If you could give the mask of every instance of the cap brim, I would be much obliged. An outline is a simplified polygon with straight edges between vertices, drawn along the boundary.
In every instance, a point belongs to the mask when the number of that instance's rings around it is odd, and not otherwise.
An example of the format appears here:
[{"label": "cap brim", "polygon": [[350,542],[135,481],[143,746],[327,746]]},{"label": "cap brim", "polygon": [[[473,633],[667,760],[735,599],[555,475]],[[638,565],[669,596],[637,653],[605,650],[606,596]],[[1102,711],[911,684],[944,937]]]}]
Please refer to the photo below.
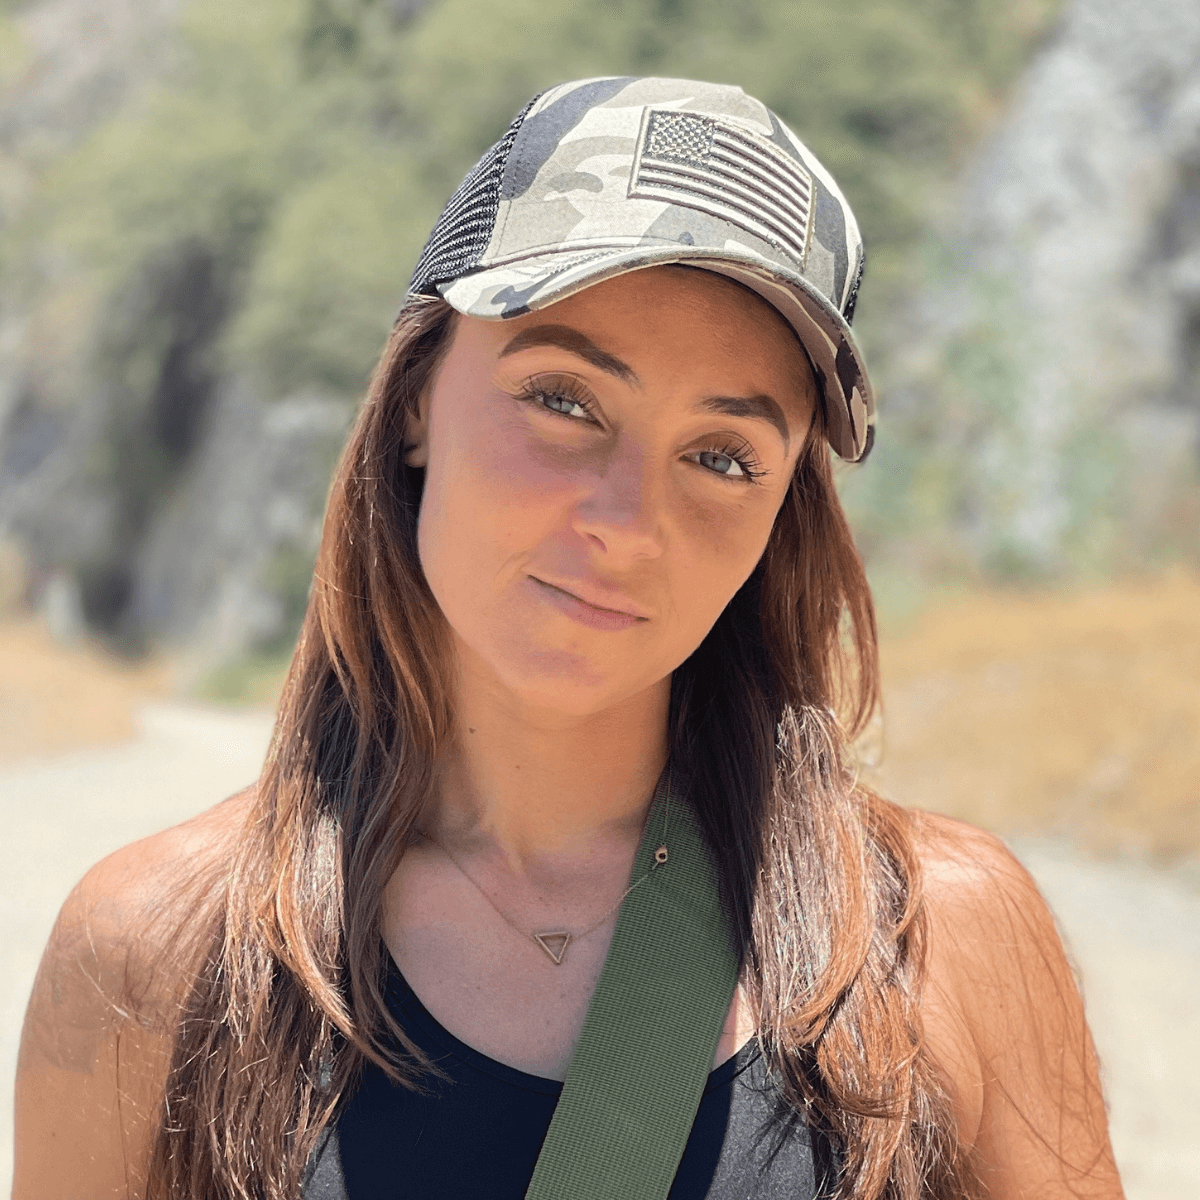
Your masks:
[{"label": "cap brim", "polygon": [[443,298],[461,313],[486,319],[509,319],[548,306],[605,279],[652,266],[679,263],[699,267],[724,275],[750,288],[778,310],[795,331],[812,364],[822,396],[828,439],[833,450],[846,461],[861,461],[871,449],[875,409],[873,395],[864,364],[849,327],[840,313],[799,275],[788,274],[750,252],[729,249],[717,255],[710,249],[677,245],[648,246],[644,242],[633,246],[613,244],[576,249],[551,251],[484,267],[436,287]]}]

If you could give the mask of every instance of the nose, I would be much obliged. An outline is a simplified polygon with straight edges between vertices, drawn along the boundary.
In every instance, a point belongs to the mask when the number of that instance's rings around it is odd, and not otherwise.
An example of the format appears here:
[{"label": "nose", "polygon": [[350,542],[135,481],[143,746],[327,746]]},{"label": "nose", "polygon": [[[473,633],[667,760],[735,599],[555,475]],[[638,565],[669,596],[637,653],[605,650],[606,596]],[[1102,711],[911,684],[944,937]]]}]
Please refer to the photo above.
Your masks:
[{"label": "nose", "polygon": [[597,549],[602,549],[611,566],[617,568],[638,560],[656,558],[662,553],[661,518],[661,489],[653,474],[649,456],[639,446],[627,445],[613,451],[595,477],[593,485],[576,505],[573,523],[575,529]]}]

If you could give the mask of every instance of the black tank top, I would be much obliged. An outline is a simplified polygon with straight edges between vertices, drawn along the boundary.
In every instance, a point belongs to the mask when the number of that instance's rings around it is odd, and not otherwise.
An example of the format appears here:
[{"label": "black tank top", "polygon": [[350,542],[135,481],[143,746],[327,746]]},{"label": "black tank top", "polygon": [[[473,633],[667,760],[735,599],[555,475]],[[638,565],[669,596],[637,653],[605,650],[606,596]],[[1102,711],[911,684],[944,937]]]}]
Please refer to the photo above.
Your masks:
[{"label": "black tank top", "polygon": [[[418,1095],[391,1082],[378,1067],[367,1066],[360,1084],[322,1140],[305,1176],[304,1200],[523,1200],[563,1084],[531,1075],[487,1057],[454,1037],[429,1013],[393,965],[387,991],[388,1005],[404,1031],[450,1078],[426,1078],[427,1095]],[[668,1200],[815,1200],[818,1181],[830,1180],[833,1163],[827,1142],[798,1121],[781,1122],[777,1116],[777,1097],[754,1039],[711,1073]]]}]

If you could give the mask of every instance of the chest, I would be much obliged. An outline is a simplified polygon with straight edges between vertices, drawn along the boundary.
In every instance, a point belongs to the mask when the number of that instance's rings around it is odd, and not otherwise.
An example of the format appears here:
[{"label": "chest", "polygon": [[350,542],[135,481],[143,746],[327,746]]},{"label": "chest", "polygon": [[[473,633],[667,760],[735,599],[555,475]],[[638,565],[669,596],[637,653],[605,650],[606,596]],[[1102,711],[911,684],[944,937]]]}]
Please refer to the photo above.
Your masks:
[{"label": "chest", "polygon": [[[393,959],[428,1012],[454,1036],[486,1056],[532,1075],[555,1080],[564,1079],[593,993],[604,964],[616,919],[614,914],[597,928],[584,932],[602,909],[594,896],[562,897],[560,911],[539,906],[524,909],[510,897],[486,898],[481,889],[432,854],[409,851],[385,892],[383,938]],[[755,1032],[741,987],[737,989],[727,1014],[714,1057],[714,1067],[733,1056]],[[532,936],[540,932],[556,952],[562,944],[546,935],[559,931],[575,931],[558,964]],[[507,900],[512,910],[501,914],[496,904]]]},{"label": "chest", "polygon": [[[424,1200],[431,1196],[471,1197],[480,1200],[521,1200],[525,1195],[560,1095],[562,1085],[508,1068],[459,1043],[433,1019],[402,978],[394,976],[388,987],[389,1006],[399,1025],[441,1071],[419,1093],[393,1084],[372,1064],[311,1160],[304,1193],[305,1200]],[[776,1108],[778,1094],[758,1052],[752,1044],[709,1076],[667,1200],[808,1200],[817,1194],[816,1180],[833,1177],[830,1146],[802,1125],[779,1123]]]}]

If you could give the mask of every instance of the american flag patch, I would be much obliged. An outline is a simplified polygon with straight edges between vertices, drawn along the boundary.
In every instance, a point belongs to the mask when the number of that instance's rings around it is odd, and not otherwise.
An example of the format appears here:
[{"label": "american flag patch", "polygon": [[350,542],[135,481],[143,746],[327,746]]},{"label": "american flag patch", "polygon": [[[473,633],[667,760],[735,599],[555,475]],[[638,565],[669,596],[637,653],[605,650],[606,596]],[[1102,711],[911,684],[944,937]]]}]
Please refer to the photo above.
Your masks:
[{"label": "american flag patch", "polygon": [[812,178],[801,166],[770,143],[733,123],[709,116],[672,110],[647,110],[630,184],[629,197],[663,200],[704,211],[736,225],[784,250],[803,269],[810,233],[812,205]]}]

